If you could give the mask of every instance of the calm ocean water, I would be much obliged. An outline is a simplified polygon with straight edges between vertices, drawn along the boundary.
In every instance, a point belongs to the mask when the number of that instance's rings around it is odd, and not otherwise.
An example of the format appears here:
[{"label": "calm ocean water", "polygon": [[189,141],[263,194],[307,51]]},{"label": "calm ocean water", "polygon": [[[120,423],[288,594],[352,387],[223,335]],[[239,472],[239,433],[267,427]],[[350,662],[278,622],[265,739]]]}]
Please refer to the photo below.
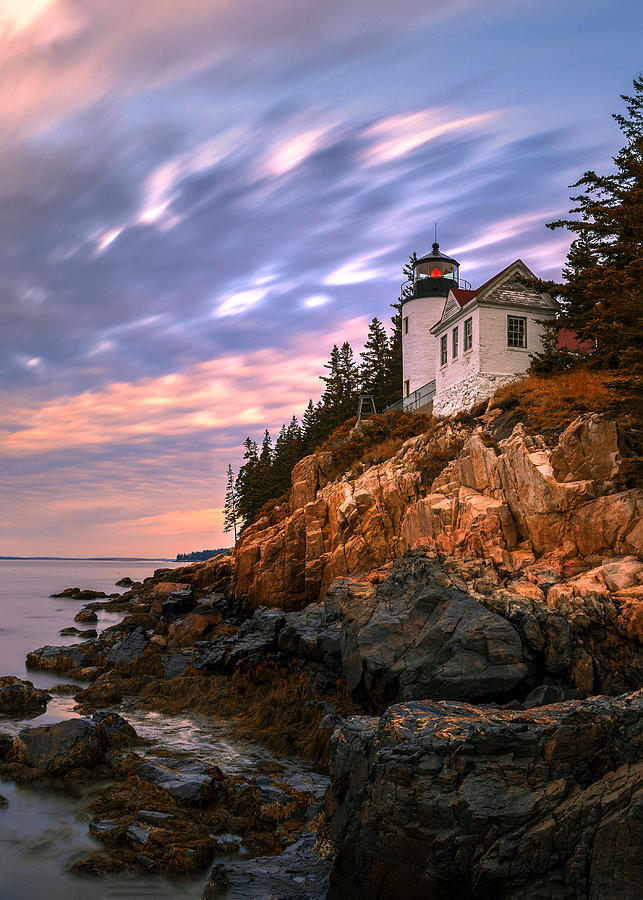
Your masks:
[{"label": "calm ocean water", "polygon": [[[0,792],[9,802],[8,808],[0,810],[0,900],[107,900],[111,898],[178,898],[194,900],[200,896],[207,875],[187,881],[171,881],[161,878],[117,875],[98,879],[83,879],[67,873],[68,864],[85,854],[102,848],[89,837],[83,798],[67,791],[54,790],[49,786],[20,786],[0,779]],[[45,688],[70,679],[41,672],[27,672],[24,661],[27,651],[46,644],[73,643],[75,639],[58,636],[59,629],[74,624],[72,619],[83,603],[48,596],[70,586],[113,592],[125,590],[115,587],[115,581],[127,575],[139,581],[159,567],[177,565],[165,562],[0,560],[0,675],[15,674]],[[0,732],[14,732],[24,725],[37,725],[74,715],[72,697],[55,697],[42,717],[21,721],[0,717]],[[121,619],[122,615],[99,613],[98,630]]]},{"label": "calm ocean water", "polygon": [[[85,603],[51,596],[67,587],[90,588],[103,591],[107,594],[127,590],[115,586],[115,582],[127,575],[136,581],[151,575],[156,568],[183,565],[177,563],[161,561],[133,562],[121,561],[51,560],[0,560],[0,675],[14,675],[31,680],[38,686],[45,688],[65,680],[60,676],[35,671],[27,673],[24,660],[28,651],[47,644],[71,644],[79,641],[76,636],[60,637],[58,633],[61,628],[74,625],[73,617]],[[121,620],[123,614],[99,612],[98,630]]]}]

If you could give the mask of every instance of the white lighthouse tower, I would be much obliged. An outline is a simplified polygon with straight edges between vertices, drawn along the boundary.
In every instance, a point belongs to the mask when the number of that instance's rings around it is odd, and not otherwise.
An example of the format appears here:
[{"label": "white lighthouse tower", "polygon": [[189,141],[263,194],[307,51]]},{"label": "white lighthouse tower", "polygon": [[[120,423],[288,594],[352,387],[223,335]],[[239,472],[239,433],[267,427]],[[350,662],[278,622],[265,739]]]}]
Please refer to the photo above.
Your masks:
[{"label": "white lighthouse tower", "polygon": [[429,329],[440,319],[445,301],[452,289],[460,286],[458,261],[440,252],[439,245],[436,240],[431,251],[414,262],[413,280],[402,287],[406,296],[402,302],[403,407],[420,409],[431,401],[435,388],[436,356],[439,347]]}]

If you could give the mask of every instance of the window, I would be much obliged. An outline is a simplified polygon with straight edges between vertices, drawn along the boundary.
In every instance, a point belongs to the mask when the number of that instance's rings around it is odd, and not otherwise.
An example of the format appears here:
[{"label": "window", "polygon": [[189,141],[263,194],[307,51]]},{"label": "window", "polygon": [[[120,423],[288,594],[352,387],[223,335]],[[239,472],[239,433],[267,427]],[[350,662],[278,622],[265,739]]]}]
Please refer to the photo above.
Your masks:
[{"label": "window", "polygon": [[447,363],[447,336],[443,335],[441,338],[440,347],[440,361],[442,366]]},{"label": "window", "polygon": [[410,380],[406,380],[404,383],[404,393],[407,398],[410,394]]},{"label": "window", "polygon": [[405,317],[403,321],[404,321],[404,334],[408,334],[409,328],[409,322],[408,317]]},{"label": "window", "polygon": [[464,352],[471,350],[473,342],[472,337],[473,332],[472,323],[472,317],[464,321],[464,329],[463,348]]},{"label": "window", "polygon": [[458,330],[459,332],[458,326],[454,326],[452,333],[452,358],[456,359],[458,355]]},{"label": "window", "polygon": [[526,317],[507,316],[507,344],[509,347],[522,348],[526,348]]}]

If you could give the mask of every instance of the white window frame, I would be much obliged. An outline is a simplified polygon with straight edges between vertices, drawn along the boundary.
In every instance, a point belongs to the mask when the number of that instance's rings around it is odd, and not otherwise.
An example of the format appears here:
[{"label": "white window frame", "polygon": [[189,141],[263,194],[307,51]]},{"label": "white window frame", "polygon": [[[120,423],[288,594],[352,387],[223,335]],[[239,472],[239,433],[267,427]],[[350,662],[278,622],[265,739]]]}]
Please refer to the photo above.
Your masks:
[{"label": "white window frame", "polygon": [[447,334],[441,336],[440,343],[440,365],[445,366],[448,361],[448,345]]},{"label": "white window frame", "polygon": [[[527,349],[527,316],[521,316],[511,315],[507,314],[507,331],[506,333],[507,347],[512,350],[519,349]],[[511,328],[513,323],[522,323],[522,327],[517,330]],[[522,343],[511,343],[511,337],[515,338],[518,337],[522,339]]]},{"label": "white window frame", "polygon": [[458,356],[459,330],[458,324],[452,329],[452,359],[456,359]]},{"label": "white window frame", "polygon": [[403,333],[408,335],[409,331],[409,320],[408,316],[403,319],[404,330]]}]

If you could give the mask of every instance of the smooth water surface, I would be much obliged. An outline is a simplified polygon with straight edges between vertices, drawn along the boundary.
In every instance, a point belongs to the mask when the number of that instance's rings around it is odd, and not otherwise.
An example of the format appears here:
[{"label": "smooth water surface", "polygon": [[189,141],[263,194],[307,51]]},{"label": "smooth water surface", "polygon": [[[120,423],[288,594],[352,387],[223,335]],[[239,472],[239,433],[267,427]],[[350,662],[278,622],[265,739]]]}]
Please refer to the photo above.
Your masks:
[{"label": "smooth water surface", "polygon": [[[107,900],[111,898],[145,898],[197,900],[207,877],[205,872],[193,879],[172,881],[158,876],[112,875],[101,878],[81,878],[68,872],[68,866],[86,853],[103,849],[89,835],[82,797],[46,784],[22,786],[0,780],[0,794],[8,800],[10,806],[0,809],[0,900]],[[0,675],[16,675],[44,688],[70,679],[59,675],[25,670],[26,652],[46,644],[75,643],[78,637],[59,637],[59,629],[74,624],[73,617],[85,603],[48,596],[67,587],[89,588],[107,593],[122,592],[127,589],[115,587],[115,582],[127,575],[137,582],[152,574],[155,568],[179,566],[167,562],[0,560]],[[22,727],[51,723],[75,714],[73,697],[54,695],[44,714],[30,719],[14,719],[0,716],[0,732],[15,734]],[[98,631],[120,620],[123,614],[107,614],[99,611]]]},{"label": "smooth water surface", "polygon": [[[110,593],[122,593],[128,589],[116,587],[114,583],[127,575],[137,582],[152,574],[156,568],[180,566],[184,563],[159,561],[137,562],[120,561],[52,560],[0,560],[0,675],[13,675],[31,680],[36,686],[45,688],[69,679],[53,674],[26,670],[25,657],[28,652],[46,644],[62,645],[76,643],[83,640],[76,636],[59,636],[59,630],[67,626],[90,627],[73,622],[74,616],[85,605],[84,601],[49,597],[68,587],[90,588]],[[98,631],[123,619],[123,613],[109,613],[98,610]]]}]

